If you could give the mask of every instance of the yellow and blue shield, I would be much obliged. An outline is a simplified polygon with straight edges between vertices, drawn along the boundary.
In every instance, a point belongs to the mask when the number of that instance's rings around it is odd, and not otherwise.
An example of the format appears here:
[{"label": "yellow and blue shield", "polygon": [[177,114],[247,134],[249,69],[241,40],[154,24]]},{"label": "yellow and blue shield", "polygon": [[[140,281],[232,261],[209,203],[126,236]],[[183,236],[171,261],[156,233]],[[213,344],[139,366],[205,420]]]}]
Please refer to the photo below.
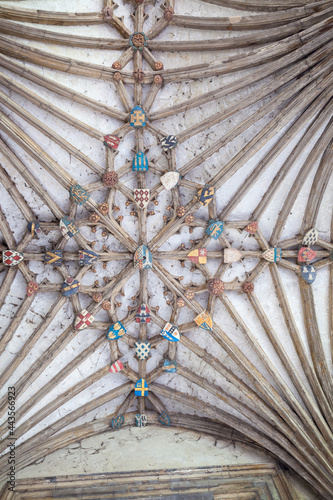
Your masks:
[{"label": "yellow and blue shield", "polygon": [[120,428],[123,425],[124,421],[124,417],[122,414],[111,419],[111,428],[114,429]]},{"label": "yellow and blue shield", "polygon": [[55,265],[60,266],[62,263],[63,254],[62,250],[55,250],[53,251],[48,251],[44,256],[44,262]]},{"label": "yellow and blue shield", "polygon": [[115,340],[121,337],[126,333],[126,329],[125,328],[119,320],[118,322],[117,322],[109,327],[107,334],[106,334],[108,339],[113,340]]},{"label": "yellow and blue shield", "polygon": [[67,239],[69,239],[76,235],[79,231],[79,230],[75,224],[74,220],[70,220],[67,216],[60,220],[60,221],[59,225],[63,236]]},{"label": "yellow and blue shield", "polygon": [[210,315],[205,311],[204,311],[194,318],[194,320],[199,327],[205,330],[211,330],[213,325],[212,319]]},{"label": "yellow and blue shield", "polygon": [[197,193],[195,197],[195,200],[199,202],[202,206],[207,206],[212,200],[214,196],[215,192],[215,187],[205,186],[204,188],[200,189]]},{"label": "yellow and blue shield", "polygon": [[211,220],[210,219],[209,224],[206,230],[206,234],[207,234],[212,238],[216,240],[217,240],[222,233],[224,228],[224,223],[223,221],[215,220]]},{"label": "yellow and blue shield", "polygon": [[99,257],[100,256],[96,253],[92,251],[88,250],[81,250],[79,254],[79,264],[80,266],[89,265],[97,261]]},{"label": "yellow and blue shield", "polygon": [[142,378],[137,381],[135,385],[135,396],[148,396],[148,385],[146,381]]},{"label": "yellow and blue shield", "polygon": [[135,128],[140,128],[146,126],[146,114],[144,110],[139,106],[135,106],[132,110],[130,114],[130,125]]},{"label": "yellow and blue shield", "polygon": [[133,159],[132,164],[132,170],[134,171],[138,171],[142,172],[144,171],[148,171],[148,160],[145,154],[141,151],[139,151],[135,156]]}]

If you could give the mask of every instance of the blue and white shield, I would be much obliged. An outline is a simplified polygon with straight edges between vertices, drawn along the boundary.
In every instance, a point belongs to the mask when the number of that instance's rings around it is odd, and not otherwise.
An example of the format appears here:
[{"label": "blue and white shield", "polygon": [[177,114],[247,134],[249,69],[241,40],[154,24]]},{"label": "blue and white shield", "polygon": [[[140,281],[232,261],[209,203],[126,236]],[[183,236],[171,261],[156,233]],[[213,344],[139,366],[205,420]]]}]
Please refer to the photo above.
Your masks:
[{"label": "blue and white shield", "polygon": [[224,223],[223,221],[215,220],[211,220],[210,219],[209,224],[205,232],[212,238],[216,240],[217,240],[222,233],[224,228]]},{"label": "blue and white shield", "polygon": [[99,255],[92,251],[88,250],[81,250],[79,254],[79,263],[81,266],[88,265],[89,265],[97,261],[99,257]]},{"label": "blue and white shield", "polygon": [[119,320],[118,322],[117,322],[109,327],[107,334],[106,334],[108,339],[113,340],[115,340],[121,337],[126,333],[126,329],[125,328]]},{"label": "blue and white shield", "polygon": [[141,151],[139,151],[135,156],[133,159],[132,164],[132,170],[135,171],[148,171],[148,160],[145,154]]},{"label": "blue and white shield", "polygon": [[79,233],[79,230],[75,224],[74,220],[70,220],[67,216],[60,220],[60,221],[59,225],[63,236],[67,239],[69,239]]},{"label": "blue and white shield", "polygon": [[146,381],[142,378],[137,381],[135,385],[135,396],[148,396],[148,385]]},{"label": "blue and white shield", "polygon": [[137,427],[145,427],[148,423],[148,418],[146,414],[136,414],[135,417],[135,422]]},{"label": "blue and white shield", "polygon": [[138,359],[142,360],[147,359],[150,351],[150,342],[144,341],[142,342],[135,342],[135,348]]},{"label": "blue and white shield", "polygon": [[163,365],[162,368],[165,371],[169,373],[176,373],[177,371],[177,363],[174,361],[165,360]]},{"label": "blue and white shield", "polygon": [[316,277],[317,274],[316,269],[313,265],[304,265],[302,266],[301,267],[301,275],[304,280],[308,283],[311,284],[315,281]]},{"label": "blue and white shield", "polygon": [[180,340],[180,334],[178,328],[169,323],[167,323],[161,332],[161,335],[168,340],[171,341],[175,342]]}]

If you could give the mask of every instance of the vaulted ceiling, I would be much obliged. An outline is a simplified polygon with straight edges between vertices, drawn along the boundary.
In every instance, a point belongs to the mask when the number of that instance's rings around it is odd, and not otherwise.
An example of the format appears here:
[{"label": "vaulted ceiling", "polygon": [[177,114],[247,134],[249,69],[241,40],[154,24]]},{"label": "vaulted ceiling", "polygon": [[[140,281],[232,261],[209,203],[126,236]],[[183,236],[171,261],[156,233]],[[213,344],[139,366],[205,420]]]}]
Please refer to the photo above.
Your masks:
[{"label": "vaulted ceiling", "polygon": [[[12,407],[16,403],[15,435],[20,469],[60,447],[108,429],[147,424],[175,426],[217,433],[233,429],[237,439],[260,446],[304,478],[324,499],[333,498],[332,263],[332,210],[333,8],[330,1],[280,0],[198,1],[166,0],[165,4],[139,0],[117,5],[111,1],[88,0],[78,3],[59,0],[45,3],[38,0],[2,1],[0,8],[0,123],[1,187],[0,248],[3,253],[1,268],[1,436],[8,436],[8,393]],[[0,461],[3,480],[8,456],[8,441],[3,440]]]}]

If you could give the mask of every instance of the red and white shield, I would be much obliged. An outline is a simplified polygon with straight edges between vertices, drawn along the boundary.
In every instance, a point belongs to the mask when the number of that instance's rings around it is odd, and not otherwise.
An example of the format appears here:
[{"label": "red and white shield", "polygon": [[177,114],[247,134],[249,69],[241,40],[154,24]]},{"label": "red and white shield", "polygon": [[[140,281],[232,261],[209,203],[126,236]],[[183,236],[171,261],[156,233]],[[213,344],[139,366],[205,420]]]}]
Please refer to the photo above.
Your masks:
[{"label": "red and white shield", "polygon": [[298,256],[298,261],[301,262],[309,262],[313,260],[317,255],[317,253],[313,250],[310,248],[306,247],[302,247],[299,251]]},{"label": "red and white shield", "polygon": [[109,135],[104,136],[104,144],[112,148],[113,149],[117,149],[119,145],[120,141],[120,138],[114,135],[109,134]]},{"label": "red and white shield", "polygon": [[135,201],[139,207],[139,208],[143,209],[143,208],[147,207],[147,206],[149,202],[149,189],[135,189],[134,192],[134,197]]},{"label": "red and white shield", "polygon": [[110,371],[112,373],[117,373],[124,369],[122,362],[118,360],[118,361],[115,362],[111,364]]},{"label": "red and white shield", "polygon": [[11,250],[6,250],[8,251],[3,251],[3,263],[8,266],[14,266],[20,263],[23,259],[23,254],[19,252]]},{"label": "red and white shield", "polygon": [[74,326],[76,330],[81,330],[91,325],[94,320],[94,317],[85,309],[81,311],[81,313],[76,317],[75,321]]}]

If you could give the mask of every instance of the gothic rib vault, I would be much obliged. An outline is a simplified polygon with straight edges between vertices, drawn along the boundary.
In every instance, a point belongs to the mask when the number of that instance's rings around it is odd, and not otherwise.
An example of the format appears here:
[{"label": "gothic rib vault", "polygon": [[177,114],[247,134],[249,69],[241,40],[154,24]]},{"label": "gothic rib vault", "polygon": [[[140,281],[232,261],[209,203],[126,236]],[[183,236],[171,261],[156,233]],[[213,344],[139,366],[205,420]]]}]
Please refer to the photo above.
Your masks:
[{"label": "gothic rib vault", "polygon": [[[111,0],[86,2],[96,11],[80,13],[39,10],[39,1],[3,2],[0,8],[0,105],[2,208],[0,221],[2,258],[0,299],[4,321],[1,336],[1,437],[7,436],[7,386],[15,386],[17,402],[16,429],[19,469],[48,453],[87,436],[128,425],[168,425],[217,433],[216,427],[235,430],[234,438],[257,444],[305,479],[324,499],[333,498],[332,293],[332,250],[330,213],[332,198],[332,66],[333,8],[329,1],[252,0],[196,2],[201,15],[187,15],[186,3],[169,0],[164,4],[139,1],[117,7]],[[5,439],[1,447],[0,470],[5,471],[8,450]],[[219,17],[221,6],[240,9],[235,16]],[[85,26],[92,26],[99,36],[85,36]],[[192,52],[199,54],[197,63],[186,64]],[[89,82],[90,91],[79,92],[81,81]],[[75,58],[76,49],[85,49],[87,58]],[[109,51],[114,60],[97,63]],[[37,310],[38,320],[28,315]]]}]

